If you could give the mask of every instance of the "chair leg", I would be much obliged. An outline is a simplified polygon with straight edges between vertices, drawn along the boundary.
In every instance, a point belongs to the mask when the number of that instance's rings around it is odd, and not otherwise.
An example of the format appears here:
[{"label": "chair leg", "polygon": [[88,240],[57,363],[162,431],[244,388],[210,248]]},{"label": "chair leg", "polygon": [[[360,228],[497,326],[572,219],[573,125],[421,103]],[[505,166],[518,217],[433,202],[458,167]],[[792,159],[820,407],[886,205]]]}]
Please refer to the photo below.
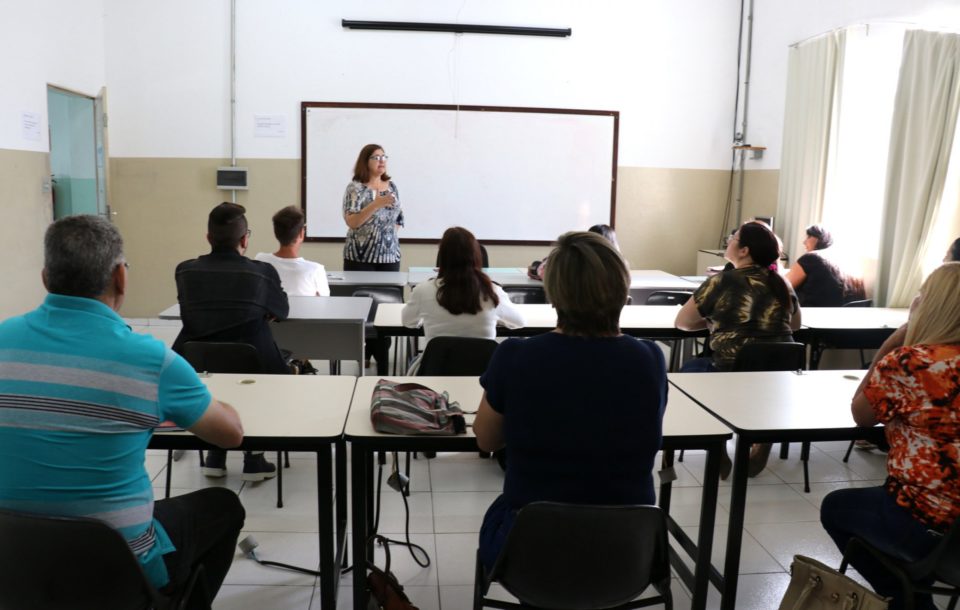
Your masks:
[{"label": "chair leg", "polygon": [[289,468],[290,468],[290,464],[289,451],[285,451],[283,452],[284,456],[284,467]]},{"label": "chair leg", "polygon": [[165,489],[165,498],[169,498],[171,490],[172,467],[173,461],[173,450],[168,450],[167,457],[167,461]]},{"label": "chair leg", "polygon": [[780,446],[780,450],[779,457],[784,460],[789,458],[789,443],[783,442]]},{"label": "chair leg", "polygon": [[283,476],[282,457],[282,452],[278,451],[277,456],[277,508],[283,508],[282,480]]},{"label": "chair leg", "polygon": [[855,446],[855,441],[850,441],[849,445],[845,454],[842,460],[844,463],[848,463],[852,451]]},{"label": "chair leg", "polygon": [[203,450],[199,450],[199,458],[200,466],[204,468],[205,464],[204,454]]},{"label": "chair leg", "polygon": [[679,462],[683,462],[684,455],[684,451],[682,448],[679,453],[677,461]]},{"label": "chair leg", "polygon": [[474,593],[473,598],[473,610],[482,610],[483,606],[483,598],[486,592],[484,587],[486,580],[484,570],[481,563],[479,549],[476,554],[475,565]]},{"label": "chair leg", "polygon": [[808,466],[811,443],[809,442],[803,442],[801,450],[801,458],[804,476],[804,491],[809,494],[810,491],[810,487]]},{"label": "chair leg", "polygon": [[947,610],[956,610],[958,599],[960,595],[956,594],[951,596],[950,601],[948,605]]}]

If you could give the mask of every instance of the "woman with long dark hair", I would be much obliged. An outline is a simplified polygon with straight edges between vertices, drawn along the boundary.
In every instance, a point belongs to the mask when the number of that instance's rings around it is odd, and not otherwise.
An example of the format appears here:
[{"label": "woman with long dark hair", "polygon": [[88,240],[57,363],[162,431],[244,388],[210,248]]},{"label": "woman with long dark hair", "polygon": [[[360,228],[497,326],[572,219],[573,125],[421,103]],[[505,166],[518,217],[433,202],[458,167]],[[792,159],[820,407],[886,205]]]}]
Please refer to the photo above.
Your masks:
[{"label": "woman with long dark hair", "polygon": [[[453,336],[491,338],[496,337],[496,325],[500,323],[511,328],[523,327],[523,316],[500,286],[493,283],[482,270],[482,257],[479,243],[469,230],[459,227],[453,227],[446,230],[439,245],[438,276],[416,286],[402,311],[402,321],[405,326],[413,328],[423,326],[427,343],[435,336]],[[416,362],[410,371],[415,372]]]}]

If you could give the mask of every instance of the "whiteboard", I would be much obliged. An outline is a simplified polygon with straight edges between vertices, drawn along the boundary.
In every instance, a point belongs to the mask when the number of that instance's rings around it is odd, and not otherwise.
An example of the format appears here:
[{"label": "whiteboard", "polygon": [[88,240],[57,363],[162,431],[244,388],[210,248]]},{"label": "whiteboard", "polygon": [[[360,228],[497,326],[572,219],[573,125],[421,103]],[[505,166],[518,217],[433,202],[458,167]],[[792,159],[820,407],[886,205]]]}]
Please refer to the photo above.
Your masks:
[{"label": "whiteboard", "polygon": [[614,224],[615,184],[619,113],[615,111],[475,107],[356,104],[305,102],[301,103],[303,205],[307,219],[307,238],[317,241],[343,240],[347,230],[342,214],[343,193],[351,180],[356,157],[364,144],[379,143],[389,157],[387,170],[397,186],[406,224],[399,234],[402,241],[436,241],[451,226],[467,227],[484,243],[516,244],[549,243],[568,230],[584,230],[597,223]]}]

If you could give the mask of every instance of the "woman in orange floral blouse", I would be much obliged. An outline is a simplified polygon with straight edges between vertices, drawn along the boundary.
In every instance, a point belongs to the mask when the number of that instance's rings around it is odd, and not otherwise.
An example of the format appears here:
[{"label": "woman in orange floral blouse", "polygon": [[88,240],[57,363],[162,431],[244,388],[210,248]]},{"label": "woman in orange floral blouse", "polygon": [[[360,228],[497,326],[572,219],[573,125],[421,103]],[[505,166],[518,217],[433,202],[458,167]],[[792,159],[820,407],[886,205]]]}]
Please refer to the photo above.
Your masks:
[{"label": "woman in orange floral blouse", "polygon": [[[930,274],[911,308],[910,320],[884,343],[852,400],[852,415],[859,426],[885,425],[885,435],[890,447],[887,460],[888,478],[882,487],[838,490],[826,496],[821,507],[821,523],[842,551],[852,536],[863,538],[886,553],[912,562],[925,556],[936,546],[943,534],[960,515],[960,263],[947,263]],[[894,578],[879,564],[866,557],[854,557],[851,563],[880,594],[894,598],[890,610],[904,607],[903,594]],[[915,608],[935,609],[930,595],[917,595]]]}]

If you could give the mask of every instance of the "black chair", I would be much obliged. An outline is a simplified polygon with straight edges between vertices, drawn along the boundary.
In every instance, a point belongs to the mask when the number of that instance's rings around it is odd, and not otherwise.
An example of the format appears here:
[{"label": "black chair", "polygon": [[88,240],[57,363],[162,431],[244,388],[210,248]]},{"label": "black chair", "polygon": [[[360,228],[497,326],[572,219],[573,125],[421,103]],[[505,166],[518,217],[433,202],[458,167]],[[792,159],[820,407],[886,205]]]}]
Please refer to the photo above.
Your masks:
[{"label": "black chair", "polygon": [[[523,608],[564,610],[625,609],[638,608],[661,604],[669,610],[673,607],[670,586],[670,572],[665,516],[656,506],[597,506],[536,502],[521,508],[504,546],[490,574],[486,574],[477,554],[474,589],[474,610],[487,607],[504,609]],[[488,587],[495,581],[522,603],[506,602],[487,598]],[[652,584],[659,595],[642,599],[635,599]]]},{"label": "black chair", "polygon": [[[182,345],[182,355],[199,374],[205,372],[212,373],[257,374],[261,372],[262,368],[256,348],[252,345],[244,343],[189,341]],[[277,484],[278,488],[277,507],[282,509],[282,477],[283,467],[289,468],[289,453],[284,457],[283,452],[277,451]],[[168,452],[168,465],[166,479],[166,498],[170,493],[172,466],[172,452]],[[203,452],[200,452],[201,467],[203,464]]]},{"label": "black chair", "polygon": [[373,303],[365,323],[365,352],[373,357],[377,363],[377,375],[385,375],[389,373],[388,366],[391,341],[390,337],[380,337],[374,325],[374,321],[378,305],[384,303],[403,303],[403,289],[395,286],[368,286],[356,289],[351,295],[355,297],[368,297],[372,299]]},{"label": "black chair", "polygon": [[[846,547],[839,571],[844,574],[851,557],[859,553],[866,553],[871,555],[899,580],[904,592],[904,607],[909,610],[914,608],[914,594],[918,592],[950,596],[948,610],[955,610],[960,594],[960,518],[952,525],[941,541],[928,556],[918,561],[912,562],[889,556],[862,539],[855,537],[851,538]],[[947,586],[924,585],[923,582],[937,581]]]},{"label": "black chair", "polygon": [[[734,362],[732,371],[798,371],[806,368],[806,348],[804,344],[796,342],[753,342],[745,345],[740,349]],[[801,453],[801,459],[803,463],[805,491],[810,492],[809,485],[808,464],[810,447],[810,443],[803,443]],[[787,459],[789,450],[789,443],[781,443],[780,459]],[[750,474],[754,477],[759,471]]]},{"label": "black chair", "polygon": [[[856,340],[845,339],[841,336],[833,338],[829,343],[823,343],[817,342],[811,347],[810,366],[810,370],[817,370],[824,351],[828,349],[855,349],[859,350],[861,368],[869,368],[869,362],[865,357],[865,352],[861,343]],[[872,299],[851,301],[843,304],[843,308],[872,307],[873,303]]]},{"label": "black chair", "polygon": [[421,358],[417,374],[424,376],[478,376],[484,373],[491,357],[498,346],[497,342],[491,339],[462,337],[450,337],[442,336],[433,338],[427,345]]},{"label": "black chair", "polygon": [[[452,337],[442,336],[431,339],[422,355],[417,372],[418,376],[478,376],[484,373],[491,357],[498,346],[497,342],[491,339],[463,337]],[[500,464],[504,466],[504,454],[501,449],[497,457]],[[423,452],[424,456],[430,458],[435,457],[435,452]],[[489,457],[485,452],[481,452],[482,457]]]},{"label": "black chair", "polygon": [[645,305],[683,305],[694,294],[690,291],[653,291],[646,297]]},{"label": "black chair", "polygon": [[513,303],[522,304],[546,304],[547,301],[544,289],[539,286],[531,286],[527,287],[511,287],[503,289]]},{"label": "black chair", "polygon": [[0,511],[0,608],[59,610],[116,610],[179,609],[203,601],[203,608],[210,608],[209,594],[204,583],[202,566],[194,571],[180,597],[172,599],[160,594],[150,583],[141,566],[122,535],[104,522],[87,518],[50,516]]},{"label": "black chair", "polygon": [[[666,305],[670,306],[683,305],[691,297],[693,293],[688,291],[653,291],[646,298],[645,305],[652,306],[662,306]],[[669,367],[670,371],[678,371],[681,363],[681,349],[684,339],[661,340],[670,347],[670,356]]]}]

